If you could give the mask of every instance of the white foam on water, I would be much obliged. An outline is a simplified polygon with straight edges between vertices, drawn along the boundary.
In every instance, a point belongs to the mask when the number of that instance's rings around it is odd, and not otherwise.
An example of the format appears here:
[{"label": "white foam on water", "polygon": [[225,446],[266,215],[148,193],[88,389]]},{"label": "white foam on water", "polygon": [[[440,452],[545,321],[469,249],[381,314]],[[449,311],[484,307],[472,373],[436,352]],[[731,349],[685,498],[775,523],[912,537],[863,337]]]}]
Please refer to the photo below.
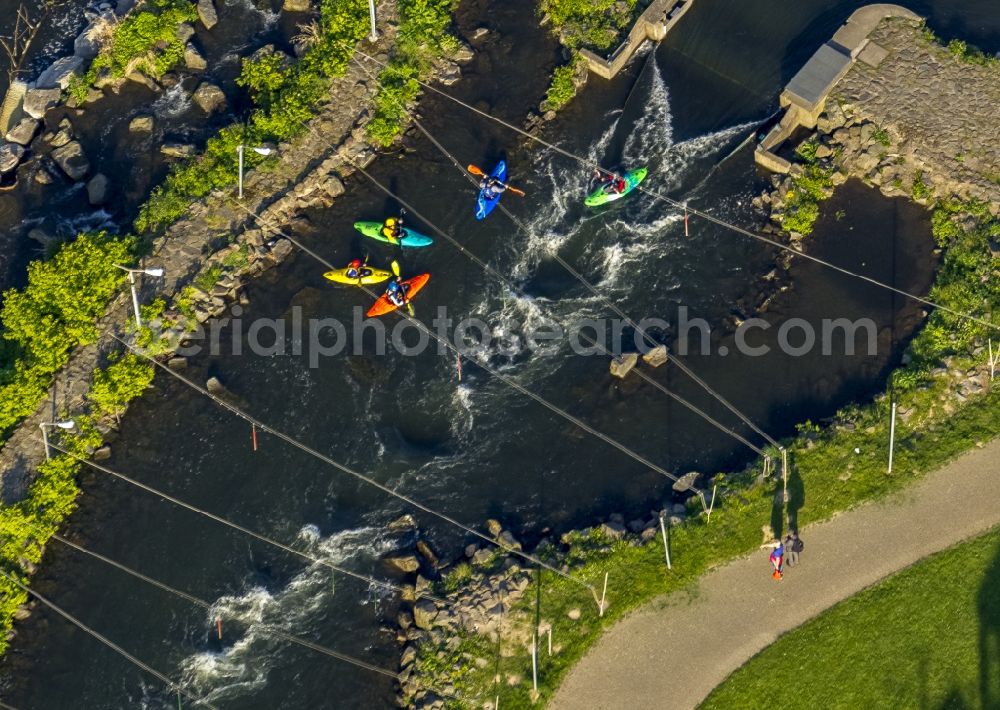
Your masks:
[{"label": "white foam on water", "polygon": [[[240,638],[219,652],[206,651],[191,655],[181,663],[181,682],[185,688],[210,700],[230,699],[253,693],[264,686],[274,658],[272,646],[286,642],[275,640],[265,627],[276,627],[287,633],[296,634],[323,615],[336,592],[336,584],[345,577],[322,564],[312,563],[295,575],[282,589],[272,590],[257,586],[242,593],[219,598],[208,612],[207,626],[214,629],[215,618],[221,618],[226,628],[238,627],[245,630]],[[316,526],[309,525],[300,530],[297,536],[298,547],[321,560],[343,566],[357,558],[377,559],[393,548],[395,542],[383,535],[382,530],[368,527],[342,531],[323,538]],[[376,600],[388,593],[379,588],[371,588],[370,599]]]},{"label": "white foam on water", "polygon": [[158,116],[175,117],[187,111],[192,106],[191,97],[185,90],[182,83],[180,82],[170,88],[154,101],[151,108],[153,113]]}]

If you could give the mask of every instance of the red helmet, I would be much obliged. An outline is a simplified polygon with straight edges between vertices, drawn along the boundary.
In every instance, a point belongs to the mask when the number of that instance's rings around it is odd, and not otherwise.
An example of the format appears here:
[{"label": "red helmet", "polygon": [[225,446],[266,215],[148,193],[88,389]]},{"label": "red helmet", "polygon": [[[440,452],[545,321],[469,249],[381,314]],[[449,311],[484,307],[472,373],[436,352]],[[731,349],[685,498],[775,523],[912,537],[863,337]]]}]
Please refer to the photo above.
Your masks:
[{"label": "red helmet", "polygon": [[362,261],[359,259],[354,259],[349,263],[348,268],[359,269],[362,265]]}]

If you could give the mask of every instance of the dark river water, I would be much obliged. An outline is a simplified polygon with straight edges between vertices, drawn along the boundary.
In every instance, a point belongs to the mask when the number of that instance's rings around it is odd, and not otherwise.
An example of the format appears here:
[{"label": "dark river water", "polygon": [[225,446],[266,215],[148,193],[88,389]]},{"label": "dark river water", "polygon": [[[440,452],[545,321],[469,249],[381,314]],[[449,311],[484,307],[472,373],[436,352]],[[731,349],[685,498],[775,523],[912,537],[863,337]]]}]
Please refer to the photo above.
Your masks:
[{"label": "dark river water", "polygon": [[[919,310],[897,297],[807,262],[794,264],[791,289],[776,297],[762,317],[775,326],[754,337],[773,352],[756,358],[734,352],[733,318],[751,315],[776,256],[754,240],[692,220],[688,237],[679,215],[639,194],[600,212],[586,212],[581,204],[587,178],[576,166],[440,99],[430,98],[420,107],[428,127],[460,162],[487,165],[506,154],[514,182],[528,197],[503,200],[531,229],[523,235],[500,212],[477,224],[469,184],[431,144],[414,136],[405,152],[378,160],[372,172],[472,251],[512,278],[534,298],[517,297],[444,241],[401,256],[406,273],[432,272],[432,280],[416,300],[417,316],[429,322],[443,305],[454,320],[477,316],[504,333],[517,333],[546,314],[566,323],[575,317],[610,318],[615,314],[550,259],[557,252],[633,318],[658,317],[676,324],[680,306],[712,325],[709,354],[686,356],[687,364],[774,437],[790,434],[798,422],[830,416],[838,407],[876,394],[920,320]],[[395,669],[395,643],[379,626],[394,615],[393,600],[319,566],[308,566],[100,474],[86,474],[82,501],[65,532],[84,545],[227,609],[223,641],[217,641],[210,614],[53,542],[34,584],[43,593],[153,666],[224,708],[391,708],[393,684],[383,677],[268,638],[258,624],[270,623],[374,663]],[[543,409],[466,360],[460,382],[452,354],[376,355],[368,341],[361,353],[324,358],[313,368],[304,356],[195,356],[187,373],[199,381],[216,374],[248,411],[336,459],[475,527],[491,516],[530,537],[547,527],[559,530],[617,511],[638,514],[670,495],[669,482]],[[749,202],[767,184],[744,141],[775,109],[781,87],[861,2],[700,0],[661,46],[612,83],[595,79],[546,133],[563,147],[611,166],[647,164],[650,186],[740,225],[759,227]],[[378,559],[397,544],[383,525],[406,510],[399,502],[265,435],[253,453],[249,426],[168,378],[159,377],[153,390],[130,409],[109,466],[211,511],[365,573],[388,576]],[[636,379],[611,379],[606,358],[573,355],[562,342],[535,352],[477,351],[509,376],[669,470],[710,472],[742,468],[753,452]],[[53,615],[39,611],[26,621],[0,668],[1,697],[21,709],[177,707],[160,684]],[[934,263],[927,211],[849,182],[828,204],[808,247],[812,253],[907,290],[926,292]],[[473,0],[463,4],[459,28],[467,37],[481,24],[491,28],[466,79],[453,92],[516,123],[537,104],[559,50],[534,24],[531,3]],[[299,306],[303,317],[350,319],[354,306],[368,307],[368,296],[325,282],[320,264],[300,253],[250,286],[245,320],[288,317]],[[392,253],[351,230],[355,219],[377,219],[399,207],[358,177],[332,209],[312,212],[298,237],[334,263],[366,251],[381,265]],[[826,318],[871,318],[878,352],[847,357],[834,339],[834,355],[785,356],[775,348],[777,325],[796,316],[817,329]],[[993,0],[914,3],[941,36],[960,36],[992,52],[1000,49],[1000,19]],[[666,366],[653,376],[758,444],[762,442],[680,373]],[[417,518],[438,551],[455,554],[466,539],[430,516]]]}]

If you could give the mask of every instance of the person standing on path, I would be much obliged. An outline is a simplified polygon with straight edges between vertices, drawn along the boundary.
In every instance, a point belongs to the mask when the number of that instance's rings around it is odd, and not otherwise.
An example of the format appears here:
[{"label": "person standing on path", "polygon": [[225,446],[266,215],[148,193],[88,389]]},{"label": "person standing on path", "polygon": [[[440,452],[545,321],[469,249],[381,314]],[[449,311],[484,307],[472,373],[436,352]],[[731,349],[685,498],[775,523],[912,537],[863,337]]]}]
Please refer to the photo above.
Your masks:
[{"label": "person standing on path", "polygon": [[771,542],[765,544],[760,547],[771,549],[769,560],[773,567],[772,578],[777,581],[782,580],[782,569],[784,550],[783,544],[780,539],[775,539]]},{"label": "person standing on path", "polygon": [[799,561],[799,556],[805,546],[795,530],[790,530],[785,540],[784,545],[785,552],[789,566],[795,566]]}]

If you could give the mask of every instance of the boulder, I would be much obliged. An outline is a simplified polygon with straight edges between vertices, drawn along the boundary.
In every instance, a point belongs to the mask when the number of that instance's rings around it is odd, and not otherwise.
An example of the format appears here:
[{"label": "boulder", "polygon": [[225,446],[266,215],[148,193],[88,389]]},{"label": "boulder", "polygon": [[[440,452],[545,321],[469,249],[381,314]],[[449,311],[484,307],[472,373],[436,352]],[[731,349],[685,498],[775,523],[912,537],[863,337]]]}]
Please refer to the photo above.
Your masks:
[{"label": "boulder", "polygon": [[52,88],[44,89],[34,88],[28,90],[25,94],[23,101],[23,110],[29,116],[36,119],[42,119],[49,109],[59,104],[62,93],[61,89],[57,88]]},{"label": "boulder", "polygon": [[25,117],[20,122],[10,129],[4,137],[9,142],[21,145],[28,145],[34,137],[40,125],[39,121],[30,117]]},{"label": "boulder", "polygon": [[93,206],[98,206],[103,204],[107,201],[108,195],[108,190],[110,183],[108,177],[101,173],[97,173],[87,182],[86,187],[89,203]]},{"label": "boulder", "polygon": [[567,615],[569,619],[575,621],[581,619],[581,611],[577,608],[573,608],[568,611]]},{"label": "boulder", "polygon": [[218,377],[212,375],[206,382],[205,387],[209,393],[217,395],[226,394],[227,390],[226,389]]},{"label": "boulder", "polygon": [[282,238],[276,241],[271,247],[271,254],[275,262],[281,262],[291,254],[293,250],[293,244],[287,239]]},{"label": "boulder", "polygon": [[94,451],[92,458],[95,461],[103,461],[107,460],[111,458],[112,452],[111,447],[107,445],[101,447]]},{"label": "boulder", "polygon": [[424,629],[429,629],[433,626],[433,622],[439,613],[435,603],[427,599],[421,599],[414,605],[413,610],[414,623],[417,628]]},{"label": "boulder", "polygon": [[498,520],[492,519],[488,519],[486,522],[486,526],[491,536],[495,537],[499,536],[502,530],[502,527]]},{"label": "boulder", "polygon": [[155,81],[140,71],[136,70],[128,73],[125,78],[129,81],[145,86],[148,89],[153,92],[158,92],[159,88]]},{"label": "boulder", "polygon": [[624,526],[617,522],[610,521],[602,524],[599,528],[602,534],[612,539],[620,539],[624,536],[626,531]]},{"label": "boulder", "polygon": [[639,357],[637,353],[628,353],[612,360],[610,367],[610,372],[614,377],[624,378],[636,365]]},{"label": "boulder", "polygon": [[180,23],[177,28],[176,35],[181,42],[186,42],[196,34],[195,28],[190,23]]},{"label": "boulder", "polygon": [[384,562],[391,567],[403,573],[411,573],[415,572],[419,569],[420,565],[419,561],[416,556],[411,554],[384,558]]},{"label": "boulder", "polygon": [[109,12],[94,18],[90,23],[74,40],[74,54],[84,60],[92,60],[99,54],[102,38],[106,36],[113,18]]},{"label": "boulder", "polygon": [[154,130],[155,122],[153,116],[144,114],[134,117],[130,122],[128,127],[129,133],[150,133]]},{"label": "boulder", "polygon": [[416,529],[416,522],[411,514],[404,514],[395,520],[389,523],[386,527],[389,532],[396,533],[406,532]]},{"label": "boulder", "polygon": [[311,0],[284,0],[282,9],[287,12],[308,12],[311,8]]},{"label": "boulder", "polygon": [[199,51],[192,44],[188,43],[185,47],[184,54],[184,60],[186,68],[191,71],[201,72],[208,68],[207,61]]},{"label": "boulder", "polygon": [[197,12],[199,20],[206,29],[211,30],[218,22],[218,16],[214,4],[212,0],[199,0],[197,6]]},{"label": "boulder", "polygon": [[440,565],[439,558],[425,541],[419,539],[416,543],[417,550],[424,558],[432,568],[437,569]]},{"label": "boulder", "polygon": [[54,148],[59,148],[64,146],[72,140],[72,134],[71,130],[65,129],[60,129],[58,132],[46,134],[44,137],[47,142]]},{"label": "boulder", "polygon": [[176,371],[186,369],[188,365],[188,361],[186,357],[179,356],[175,356],[170,358],[167,362],[167,366],[172,370]]},{"label": "boulder", "polygon": [[502,531],[498,537],[498,539],[506,548],[514,550],[521,550],[521,545],[509,531]]},{"label": "boulder", "polygon": [[487,35],[490,31],[488,27],[485,26],[481,26],[474,30],[471,36],[471,39],[476,40],[480,39]]},{"label": "boulder", "polygon": [[400,659],[400,667],[404,668],[410,665],[415,661],[417,654],[416,648],[412,645],[407,645],[402,651]]},{"label": "boulder", "polygon": [[14,170],[19,164],[25,153],[24,147],[15,143],[5,143],[0,146],[0,174],[8,173]]},{"label": "boulder", "polygon": [[655,368],[662,365],[668,361],[667,346],[660,344],[643,355],[643,361],[648,365]]},{"label": "boulder", "polygon": [[59,59],[42,72],[35,83],[36,89],[47,89],[58,88],[63,91],[68,87],[72,78],[81,72],[85,60],[81,57],[73,55]]},{"label": "boulder", "polygon": [[695,471],[686,473],[672,484],[673,490],[680,492],[691,490],[694,490],[694,484],[700,474],[698,472]]},{"label": "boulder", "polygon": [[187,158],[193,156],[195,152],[195,146],[190,144],[165,143],[160,147],[160,151],[164,156],[176,158]]},{"label": "boulder", "polygon": [[192,101],[206,113],[212,113],[226,109],[226,100],[225,95],[219,87],[214,84],[207,82],[203,82],[197,88],[192,96]]},{"label": "boulder", "polygon": [[82,147],[78,141],[71,141],[52,152],[51,157],[69,178],[77,181],[82,179],[89,172],[90,166],[89,162],[83,151]]}]

